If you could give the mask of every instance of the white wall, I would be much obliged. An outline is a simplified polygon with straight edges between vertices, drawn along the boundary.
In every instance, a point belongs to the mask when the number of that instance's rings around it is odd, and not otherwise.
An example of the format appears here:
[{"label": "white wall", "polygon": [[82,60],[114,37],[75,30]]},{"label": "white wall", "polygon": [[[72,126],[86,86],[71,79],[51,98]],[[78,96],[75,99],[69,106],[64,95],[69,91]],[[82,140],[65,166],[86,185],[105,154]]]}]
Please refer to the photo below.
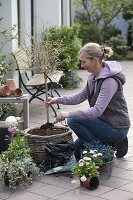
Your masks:
[{"label": "white wall", "polygon": [[50,26],[55,25],[59,27],[61,24],[61,0],[34,0],[34,5],[35,11],[34,9],[35,19],[35,27],[37,31],[41,30],[43,26],[48,26],[46,27]]},{"label": "white wall", "polygon": [[[15,25],[17,25],[17,8],[16,4],[17,0],[11,0],[5,1],[3,0],[2,2],[2,6],[0,8],[0,16],[4,17],[3,18],[2,22],[0,24],[0,30],[6,29],[9,30],[10,33],[14,35],[17,33],[17,27],[16,30],[12,31],[11,28],[12,27]],[[5,45],[3,50],[6,52],[9,52],[15,49],[17,45],[17,41],[15,40],[11,40],[13,41],[9,42]]]}]

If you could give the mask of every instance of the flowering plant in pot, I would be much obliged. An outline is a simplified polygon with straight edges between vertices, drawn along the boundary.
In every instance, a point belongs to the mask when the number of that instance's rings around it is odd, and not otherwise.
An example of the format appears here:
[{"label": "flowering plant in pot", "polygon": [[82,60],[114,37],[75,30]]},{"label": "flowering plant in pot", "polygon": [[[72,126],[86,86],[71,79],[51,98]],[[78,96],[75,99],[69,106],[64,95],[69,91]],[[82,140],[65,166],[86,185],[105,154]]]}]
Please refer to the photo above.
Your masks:
[{"label": "flowering plant in pot", "polygon": [[1,173],[2,176],[5,182],[5,184],[12,188],[16,188],[17,185],[24,185],[27,183],[32,183],[32,178],[33,180],[34,175],[38,175],[37,176],[41,174],[35,163],[33,161],[31,155],[30,149],[27,144],[26,138],[23,132],[19,128],[20,117],[9,116],[6,120],[6,121],[9,126],[8,131],[10,132],[11,136],[11,141],[9,147],[6,151],[1,153],[0,157]]},{"label": "flowering plant in pot", "polygon": [[[84,155],[92,159],[92,160],[99,168],[98,170],[101,178],[110,178],[112,171],[113,163],[115,159],[115,151],[114,147],[108,144],[103,143],[99,141],[93,141],[93,143],[85,143],[84,146],[84,151],[81,153]],[[99,156],[100,154],[100,158]]]},{"label": "flowering plant in pot", "polygon": [[[93,159],[86,154],[86,150],[84,153],[87,155],[84,155],[82,159],[79,160],[79,161],[72,170],[72,172],[80,178],[80,181],[81,185],[82,185],[92,190],[97,188],[99,184],[99,180],[98,180],[97,176],[99,176],[99,174],[98,167]],[[97,158],[100,162],[100,159],[101,155],[99,155],[98,154]]]}]

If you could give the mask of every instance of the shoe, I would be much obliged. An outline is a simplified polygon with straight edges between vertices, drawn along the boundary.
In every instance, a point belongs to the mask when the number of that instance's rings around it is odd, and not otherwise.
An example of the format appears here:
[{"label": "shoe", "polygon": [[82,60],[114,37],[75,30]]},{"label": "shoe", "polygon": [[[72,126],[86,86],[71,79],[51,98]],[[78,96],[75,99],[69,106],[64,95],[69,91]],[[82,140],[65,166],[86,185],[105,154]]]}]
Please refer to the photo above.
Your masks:
[{"label": "shoe", "polygon": [[128,150],[128,138],[127,137],[125,138],[120,142],[116,143],[115,146],[117,153],[116,151],[116,156],[117,158],[121,158],[125,156],[127,154]]}]

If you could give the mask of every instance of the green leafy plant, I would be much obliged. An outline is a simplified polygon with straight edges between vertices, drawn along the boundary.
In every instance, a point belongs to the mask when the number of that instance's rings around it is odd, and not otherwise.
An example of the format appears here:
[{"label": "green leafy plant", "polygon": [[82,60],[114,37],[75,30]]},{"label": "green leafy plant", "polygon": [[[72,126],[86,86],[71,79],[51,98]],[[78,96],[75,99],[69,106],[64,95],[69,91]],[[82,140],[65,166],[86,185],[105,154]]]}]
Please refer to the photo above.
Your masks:
[{"label": "green leafy plant", "polygon": [[9,187],[14,188],[19,184],[21,186],[26,184],[27,183],[32,183],[32,179],[34,175],[37,176],[41,174],[35,163],[34,163],[32,158],[31,155],[31,151],[27,143],[26,137],[23,131],[20,130],[19,127],[20,118],[19,117],[9,116],[6,120],[6,122],[9,126],[8,130],[11,134],[11,141],[8,150],[7,150],[0,155],[1,174],[5,181],[8,182]]},{"label": "green leafy plant", "polygon": [[[78,68],[79,58],[79,51],[81,47],[81,39],[79,39],[78,34],[78,28],[77,26],[73,26],[69,27],[67,26],[63,26],[59,28],[55,27],[50,27],[49,32],[50,30],[50,35],[49,37],[53,44],[54,43],[55,45],[55,41],[58,45],[58,43],[62,43],[62,52],[61,50],[58,57],[60,61],[58,68],[64,71],[65,72],[67,72]],[[43,37],[44,39],[45,42],[45,37]]]},{"label": "green leafy plant", "polygon": [[85,143],[84,145],[84,149],[82,153],[82,157],[76,165],[71,171],[79,177],[80,177],[80,180],[84,182],[85,180],[86,182],[86,178],[89,177],[99,176],[100,174],[100,167],[104,164],[110,162],[112,162],[114,159],[114,151],[113,147],[107,144],[106,145],[100,142],[94,141],[92,142],[94,143]]},{"label": "green leafy plant", "polygon": [[80,177],[80,180],[84,182],[85,180],[86,182],[86,178],[89,177],[94,177],[99,175],[98,168],[98,167],[94,161],[89,157],[88,156],[84,156],[83,158],[79,160],[79,161],[76,165],[72,170],[73,173],[79,177]]},{"label": "green leafy plant", "polygon": [[16,111],[16,106],[14,104],[6,103],[1,103],[0,106],[0,120],[3,121],[9,116],[9,114],[10,112],[10,115],[14,115]]}]

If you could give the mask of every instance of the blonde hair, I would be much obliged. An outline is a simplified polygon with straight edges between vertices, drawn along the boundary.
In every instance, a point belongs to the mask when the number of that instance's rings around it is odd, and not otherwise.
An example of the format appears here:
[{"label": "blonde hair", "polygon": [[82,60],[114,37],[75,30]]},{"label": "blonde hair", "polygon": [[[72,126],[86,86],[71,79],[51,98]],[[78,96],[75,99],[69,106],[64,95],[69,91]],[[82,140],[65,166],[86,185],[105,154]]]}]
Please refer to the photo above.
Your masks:
[{"label": "blonde hair", "polygon": [[85,52],[87,54],[87,58],[91,58],[95,57],[99,58],[102,62],[102,60],[110,57],[113,55],[113,49],[112,51],[111,47],[106,47],[102,46],[97,43],[87,43],[85,46],[84,45],[80,51],[80,53]]}]

